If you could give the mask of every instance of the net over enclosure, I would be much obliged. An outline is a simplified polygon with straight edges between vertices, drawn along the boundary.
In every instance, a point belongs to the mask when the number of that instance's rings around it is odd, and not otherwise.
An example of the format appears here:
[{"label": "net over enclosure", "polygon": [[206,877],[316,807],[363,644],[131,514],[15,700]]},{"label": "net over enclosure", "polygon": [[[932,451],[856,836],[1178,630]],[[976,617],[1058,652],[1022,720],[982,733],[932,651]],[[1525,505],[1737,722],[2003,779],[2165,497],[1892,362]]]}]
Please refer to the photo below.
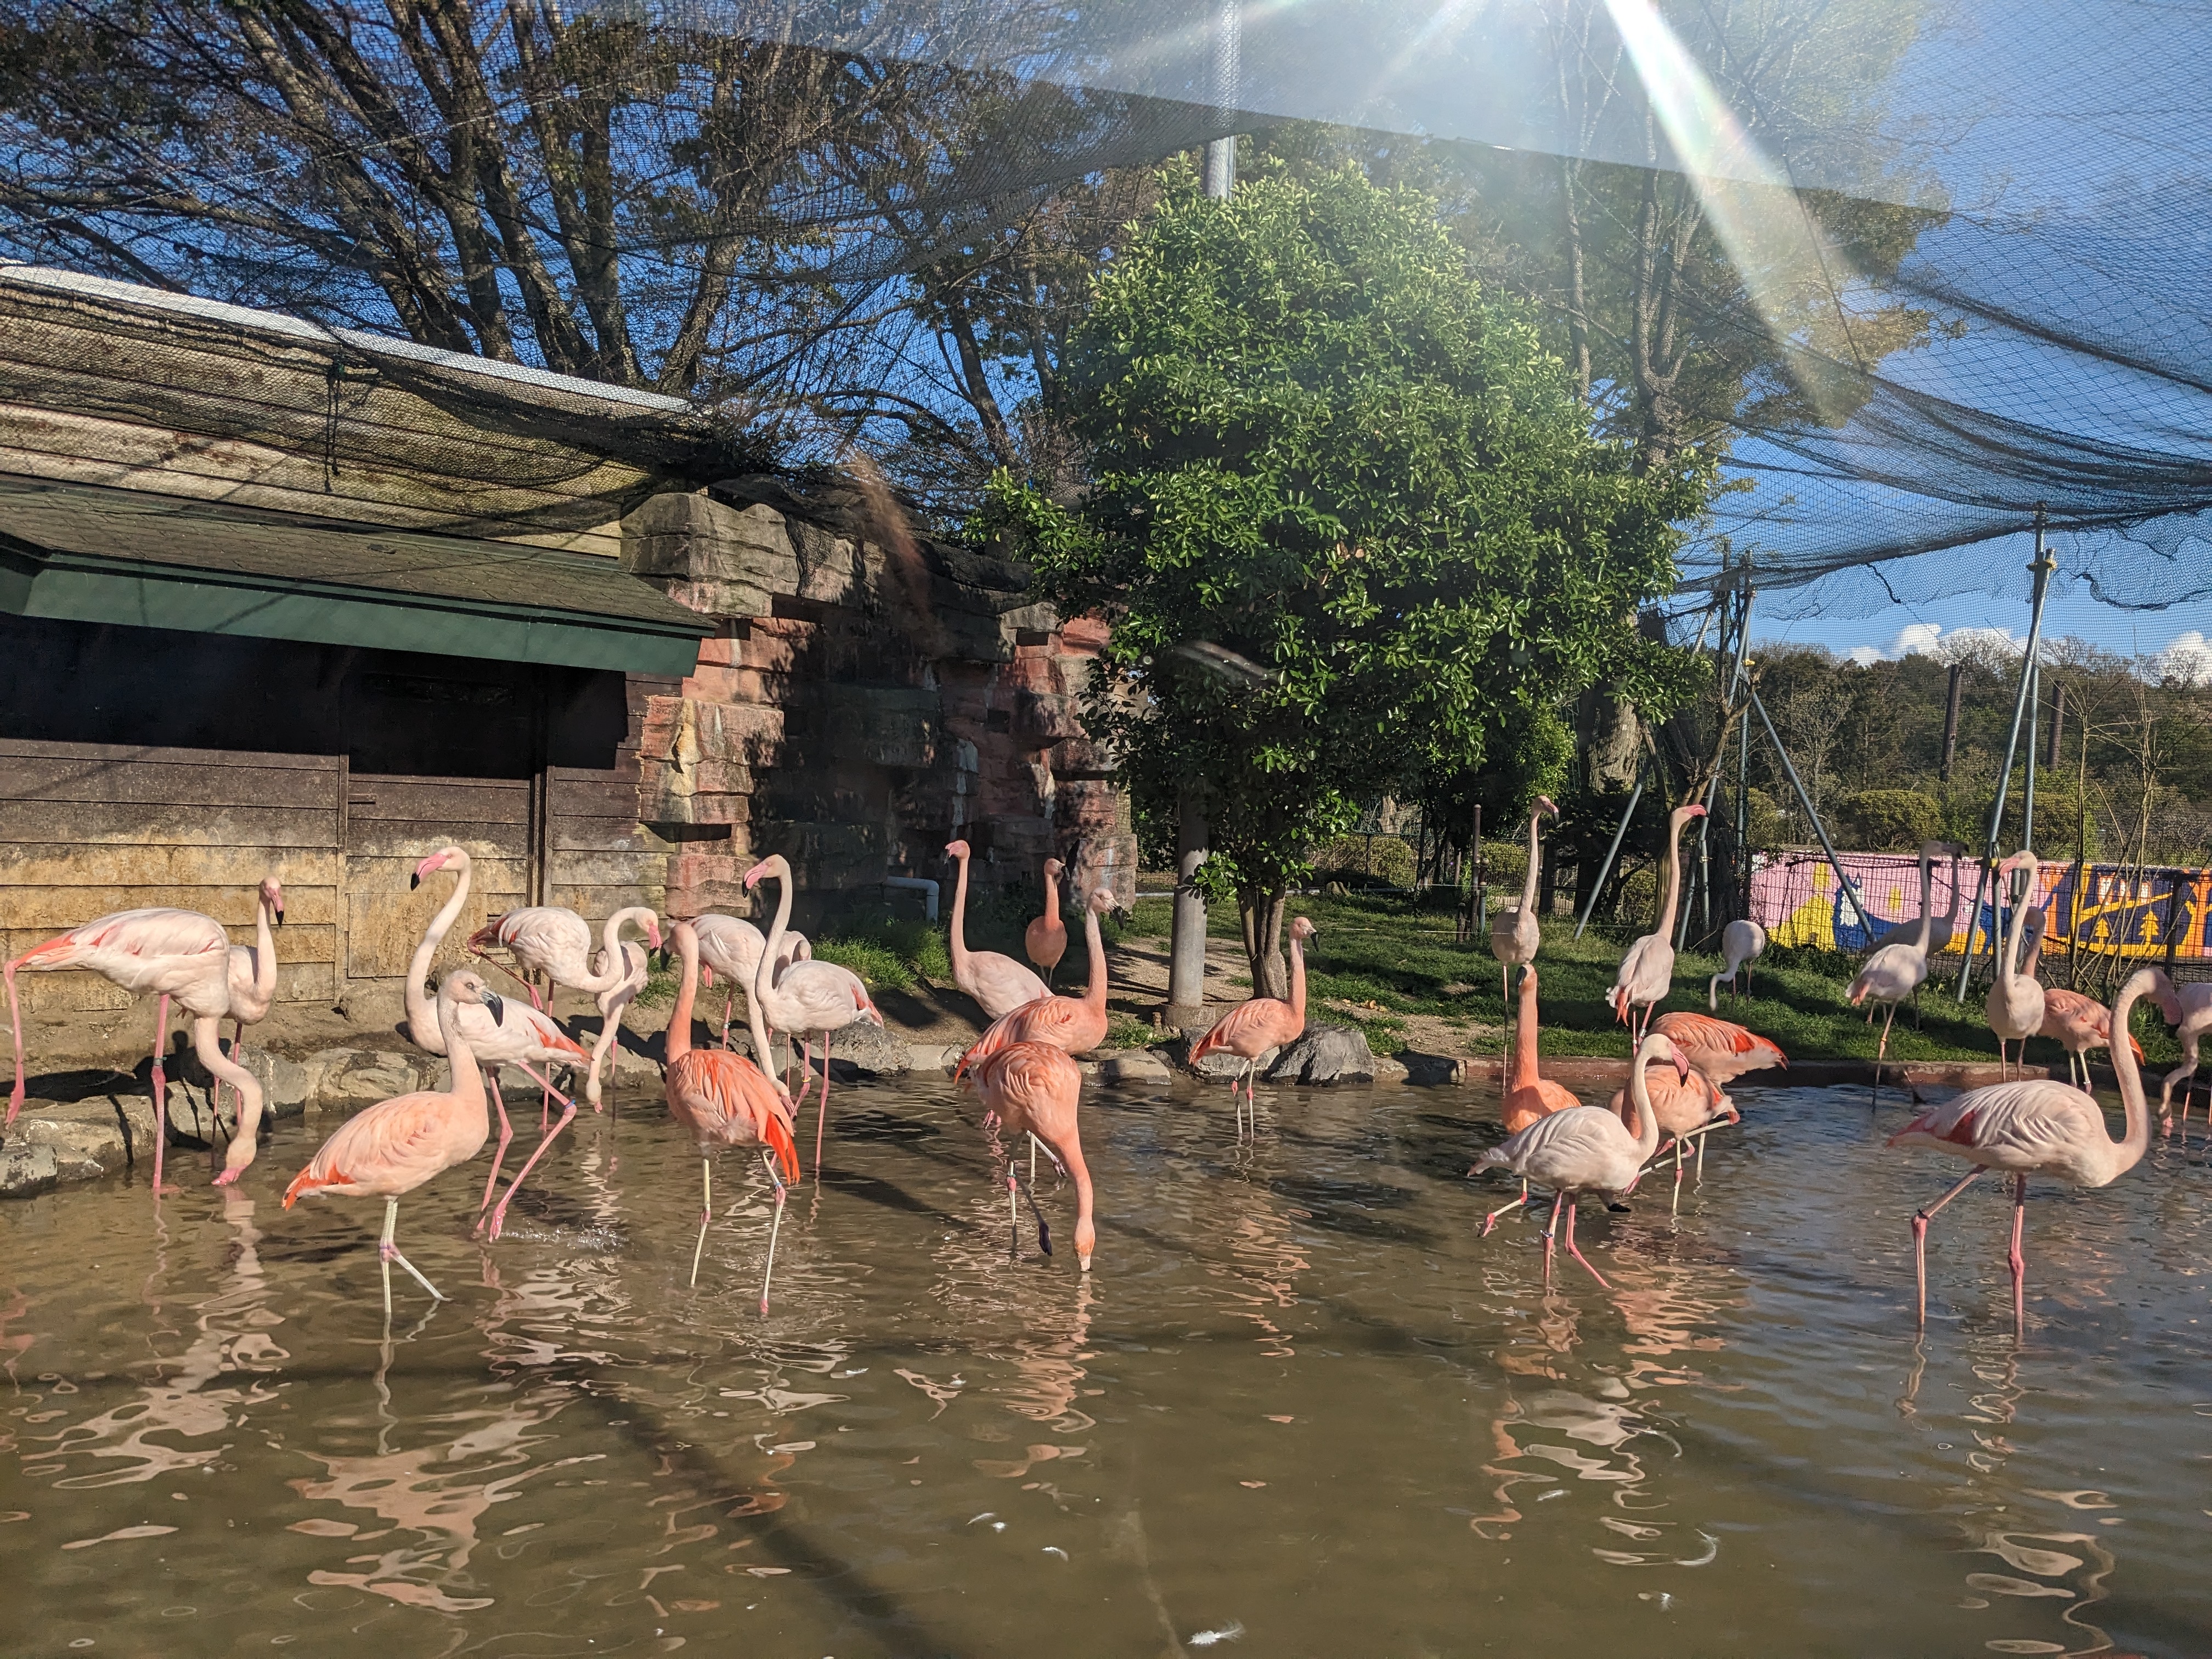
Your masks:
[{"label": "net over enclosure", "polygon": [[[2049,521],[2063,568],[2113,605],[2154,608],[2212,591],[2200,538],[2212,494],[2212,106],[2201,94],[2212,18],[2202,5],[2110,0],[2032,9],[1987,0],[1530,0],[1487,6],[1391,0],[1073,5],[1010,0],[531,5],[219,4],[201,0],[21,0],[0,58],[0,249],[20,258],[647,388],[710,405],[750,461],[799,462],[866,447],[1031,464],[1030,413],[1054,376],[1052,325],[1145,195],[1127,171],[1218,137],[1332,123],[1352,150],[1396,167],[1453,152],[1476,222],[1511,182],[1548,195],[1534,239],[1573,252],[1573,283],[1522,284],[1544,307],[1583,325],[1600,407],[1642,408],[1647,441],[1725,437],[1739,481],[1683,567],[1690,588],[1750,567],[1768,607],[1842,610],[2018,581],[2014,562],[1921,556]],[[1684,380],[1680,340],[1730,368],[1722,396]],[[1582,301],[1605,289],[1633,297],[1615,340]]]}]

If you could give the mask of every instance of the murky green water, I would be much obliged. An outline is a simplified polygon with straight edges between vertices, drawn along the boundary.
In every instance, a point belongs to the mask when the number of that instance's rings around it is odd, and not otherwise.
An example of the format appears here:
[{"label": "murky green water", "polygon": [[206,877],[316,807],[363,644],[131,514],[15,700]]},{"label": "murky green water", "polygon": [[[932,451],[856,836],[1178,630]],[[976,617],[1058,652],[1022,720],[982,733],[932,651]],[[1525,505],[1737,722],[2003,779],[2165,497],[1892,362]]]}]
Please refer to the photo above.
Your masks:
[{"label": "murky green water", "polygon": [[[843,1091],[822,1188],[798,1194],[781,1235],[774,1315],[754,1311],[769,1206],[734,1158],[698,1291],[687,1290],[698,1165],[655,1100],[586,1120],[497,1247],[467,1238],[476,1180],[456,1171],[402,1207],[402,1246],[454,1300],[432,1311],[403,1274],[392,1339],[381,1340],[372,1206],[280,1208],[275,1194],[312,1148],[310,1127],[287,1124],[237,1194],[196,1186],[154,1215],[143,1183],[115,1182],[0,1210],[0,1520],[8,1587],[0,1641],[8,1653],[568,1656],[690,1650],[784,1656],[1133,1655],[1214,1650],[1310,1656],[1592,1651],[1689,1656],[2212,1651],[2212,1309],[2203,1151],[2168,1148],[2104,1194],[2037,1188],[2029,1211],[2030,1340],[2015,1347],[2003,1267],[2004,1195],[1972,1190],[1936,1223],[1928,1339],[1914,1342],[1906,1216],[1955,1172],[1879,1145],[1899,1116],[1840,1091],[1740,1090],[1748,1113],[1670,1225],[1662,1183],[1582,1230],[1610,1294],[1568,1264],[1547,1295],[1532,1224],[1475,1236],[1502,1188],[1463,1179],[1494,1106],[1453,1091],[1265,1094],[1257,1151],[1235,1149],[1224,1097],[1099,1095],[1085,1107],[1103,1204],[1097,1272],[1008,1250],[1005,1202],[969,1115],[936,1084]],[[1057,1237],[1072,1234],[1072,1196],[1046,1176],[1041,1195]]]}]

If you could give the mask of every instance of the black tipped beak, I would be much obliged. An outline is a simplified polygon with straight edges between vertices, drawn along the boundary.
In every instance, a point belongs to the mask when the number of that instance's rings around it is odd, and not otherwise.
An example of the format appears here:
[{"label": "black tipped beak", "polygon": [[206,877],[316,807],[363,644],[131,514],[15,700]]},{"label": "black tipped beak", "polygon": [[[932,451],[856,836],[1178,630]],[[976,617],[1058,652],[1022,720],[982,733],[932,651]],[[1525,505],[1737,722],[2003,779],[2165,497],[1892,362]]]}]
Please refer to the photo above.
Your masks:
[{"label": "black tipped beak", "polygon": [[273,914],[276,925],[281,927],[284,921],[284,909],[280,906],[276,908]]},{"label": "black tipped beak", "polygon": [[495,1024],[503,1024],[504,1000],[497,994],[487,991],[483,994],[483,1004],[490,1012]]},{"label": "black tipped beak", "polygon": [[418,889],[420,884],[420,876],[419,872],[410,872],[409,884],[410,891]]}]

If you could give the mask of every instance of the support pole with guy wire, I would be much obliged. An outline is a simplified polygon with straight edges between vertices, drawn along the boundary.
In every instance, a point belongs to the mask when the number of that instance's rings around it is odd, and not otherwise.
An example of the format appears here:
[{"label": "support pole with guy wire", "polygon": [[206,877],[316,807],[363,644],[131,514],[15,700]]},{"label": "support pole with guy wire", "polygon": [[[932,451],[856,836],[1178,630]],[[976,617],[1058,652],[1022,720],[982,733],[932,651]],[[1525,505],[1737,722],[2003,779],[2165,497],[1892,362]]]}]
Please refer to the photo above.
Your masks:
[{"label": "support pole with guy wire", "polygon": [[[1740,587],[1735,628],[1735,659],[1723,705],[1723,723],[1731,715],[1743,713],[1737,702],[1748,660],[1748,627],[1753,592],[1747,585]],[[1709,815],[1699,821],[1698,850],[1700,894],[1706,935],[1711,933],[1711,877],[1707,841],[1711,809],[1717,793],[1720,768],[1717,761],[1702,799]],[[1678,951],[1685,948],[1688,936],[1688,906],[1685,906],[1675,945]],[[1725,653],[1729,647],[1725,628],[1719,649]],[[1741,803],[1742,777],[1739,774],[1739,819],[1743,816]],[[1742,838],[1740,831],[1737,843],[1739,858],[1742,857]],[[1747,722],[1745,739],[1747,744]]]},{"label": "support pole with guy wire", "polygon": [[1788,780],[1806,814],[1838,884],[1839,891],[1847,897],[1864,933],[1870,941],[1873,936],[1872,924],[1856,889],[1845,876],[1829,836],[1755,689],[1746,686],[1748,706],[1756,713]]},{"label": "support pole with guy wire", "polygon": [[[1982,860],[1962,951],[1962,962],[1955,994],[1955,1000],[1963,1006],[1977,954],[1982,902],[1985,893],[1992,891],[1998,844],[2011,776],[2034,684],[2041,628],[2051,574],[2056,568],[2056,560],[2045,545],[2047,518],[2044,505],[2038,503],[2035,522],[2035,558],[2028,568],[2033,578],[2030,626],[2004,757],[1991,805]],[[1997,946],[1995,939],[1990,940],[1993,956]]]}]

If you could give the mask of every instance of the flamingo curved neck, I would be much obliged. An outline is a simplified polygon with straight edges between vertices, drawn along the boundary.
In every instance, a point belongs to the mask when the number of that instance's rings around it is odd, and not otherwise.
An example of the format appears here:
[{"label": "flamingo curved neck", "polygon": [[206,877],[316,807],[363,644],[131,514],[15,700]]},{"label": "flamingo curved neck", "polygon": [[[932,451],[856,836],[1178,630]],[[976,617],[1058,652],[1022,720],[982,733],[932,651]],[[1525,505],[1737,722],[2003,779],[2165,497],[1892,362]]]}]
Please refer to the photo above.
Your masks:
[{"label": "flamingo curved neck", "polygon": [[[777,909],[759,962],[756,967],[753,985],[750,988],[749,1005],[757,1011],[771,1000],[778,1013],[778,1024],[791,1029],[783,1018],[785,1005],[774,981],[774,964],[786,935],[793,898],[793,883],[787,873],[771,872],[780,886]],[[763,1038],[763,1057],[766,1053]]]},{"label": "flamingo curved neck", "polygon": [[1090,978],[1084,1001],[1092,1011],[1103,1015],[1107,1003],[1107,966],[1098,912],[1086,905],[1085,908],[1085,927],[1090,969]]},{"label": "flamingo curved neck", "polygon": [[2149,1144],[2150,1118],[2129,1024],[2129,1018],[2140,994],[2140,985],[2132,979],[2112,1009],[2112,1030],[2109,1054],[2124,1103],[2125,1128],[2123,1139],[2112,1144],[2116,1164],[2114,1177],[2131,1168],[2145,1156]]},{"label": "flamingo curved neck", "polygon": [[1306,1017],[1307,994],[1306,975],[1302,940],[1294,930],[1291,939],[1291,991],[1290,1006],[1293,1014],[1302,1028]]},{"label": "flamingo curved neck", "polygon": [[1528,854],[1520,904],[1522,911],[1533,914],[1536,901],[1538,884],[1540,853],[1539,829],[1541,815],[1540,811],[1532,813],[1528,827]]},{"label": "flamingo curved neck", "polygon": [[691,1024],[699,976],[699,946],[695,929],[687,924],[678,927],[675,940],[680,963],[679,986],[665,1038],[665,1058],[670,1066],[691,1054]]},{"label": "flamingo curved neck", "polygon": [[956,983],[966,989],[967,964],[969,954],[964,944],[964,908],[969,882],[969,856],[963,854],[957,860],[958,867],[951,919],[949,948]]},{"label": "flamingo curved neck", "polygon": [[449,1093],[463,1103],[483,1110],[487,1101],[481,1071],[459,1024],[459,1004],[450,991],[441,988],[436,1004],[437,1022],[443,1042],[443,1049],[449,1060],[452,1085]]},{"label": "flamingo curved neck", "polygon": [[472,864],[465,851],[459,857],[458,880],[447,901],[434,915],[410,960],[403,994],[410,1040],[428,1052],[441,1054],[447,1054],[441,1013],[434,1012],[423,987],[436,951],[462,911],[467,899],[472,875]]},{"label": "flamingo curved neck", "polygon": [[265,895],[259,895],[257,903],[254,989],[256,998],[264,1009],[273,1000],[276,981],[276,968],[269,902]]},{"label": "flamingo curved neck", "polygon": [[1932,856],[1924,846],[1920,859],[1921,908],[1912,938],[1913,947],[1924,955],[1932,934]]},{"label": "flamingo curved neck", "polygon": [[2019,978],[2017,965],[2022,940],[2026,932],[2026,921],[2034,889],[2036,869],[2033,863],[2027,866],[2028,882],[2027,893],[2015,907],[2013,921],[2004,950],[2001,955],[1998,965],[1998,981],[2009,991]]},{"label": "flamingo curved neck", "polygon": [[1655,1109],[1649,1093],[1645,1075],[1647,1055],[1640,1050],[1632,1060],[1630,1096],[1637,1117],[1636,1142],[1639,1164],[1649,1159],[1656,1150],[1660,1132]]},{"label": "flamingo curved neck", "polygon": [[1663,908],[1655,930],[1655,936],[1663,944],[1671,945],[1679,904],[1680,881],[1680,844],[1682,829],[1687,819],[1678,811],[1670,817],[1668,850],[1668,877]]}]

